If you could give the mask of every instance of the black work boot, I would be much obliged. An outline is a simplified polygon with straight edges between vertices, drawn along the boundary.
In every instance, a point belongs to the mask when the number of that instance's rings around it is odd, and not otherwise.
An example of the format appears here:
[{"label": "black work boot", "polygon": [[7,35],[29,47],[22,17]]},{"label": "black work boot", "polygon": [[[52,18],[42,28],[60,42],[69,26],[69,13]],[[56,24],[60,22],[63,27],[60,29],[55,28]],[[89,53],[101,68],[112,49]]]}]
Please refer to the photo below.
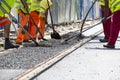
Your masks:
[{"label": "black work boot", "polygon": [[9,40],[5,40],[4,47],[4,49],[17,48],[20,46],[18,45],[17,45],[10,43],[10,41]]},{"label": "black work boot", "polygon": [[104,39],[106,38],[103,39],[99,39],[100,42],[108,42],[108,39]]},{"label": "black work boot", "polygon": [[112,46],[107,44],[102,46],[110,49],[114,49],[115,47],[116,46]]}]

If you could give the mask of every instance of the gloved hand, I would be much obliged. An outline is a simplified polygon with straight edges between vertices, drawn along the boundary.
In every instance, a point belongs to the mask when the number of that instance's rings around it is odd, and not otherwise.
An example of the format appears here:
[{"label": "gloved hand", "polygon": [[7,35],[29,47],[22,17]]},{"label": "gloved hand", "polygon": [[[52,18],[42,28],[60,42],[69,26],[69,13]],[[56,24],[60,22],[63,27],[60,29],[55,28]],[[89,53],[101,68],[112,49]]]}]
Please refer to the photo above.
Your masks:
[{"label": "gloved hand", "polygon": [[16,18],[14,17],[12,17],[12,21],[17,24],[18,22]]}]

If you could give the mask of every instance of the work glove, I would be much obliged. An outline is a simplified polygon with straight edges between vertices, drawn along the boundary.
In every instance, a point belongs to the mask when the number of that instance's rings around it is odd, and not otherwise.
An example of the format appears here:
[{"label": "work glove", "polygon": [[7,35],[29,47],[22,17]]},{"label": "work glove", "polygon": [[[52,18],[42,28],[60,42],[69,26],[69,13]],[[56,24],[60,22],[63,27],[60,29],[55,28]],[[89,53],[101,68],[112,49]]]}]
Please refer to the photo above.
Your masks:
[{"label": "work glove", "polygon": [[14,17],[12,17],[12,21],[17,24],[18,22],[16,18]]}]

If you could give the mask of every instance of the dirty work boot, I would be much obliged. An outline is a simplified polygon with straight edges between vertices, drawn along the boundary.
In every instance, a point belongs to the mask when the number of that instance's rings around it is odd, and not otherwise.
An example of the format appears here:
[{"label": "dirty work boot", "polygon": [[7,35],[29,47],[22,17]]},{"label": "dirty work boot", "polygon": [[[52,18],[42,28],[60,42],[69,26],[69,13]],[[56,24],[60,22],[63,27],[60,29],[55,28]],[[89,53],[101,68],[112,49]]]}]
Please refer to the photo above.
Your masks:
[{"label": "dirty work boot", "polygon": [[99,39],[100,42],[108,42],[108,39],[104,39],[106,38],[103,39]]},{"label": "dirty work boot", "polygon": [[107,44],[102,46],[110,49],[114,49],[115,47],[116,46],[112,46]]},{"label": "dirty work boot", "polygon": [[18,45],[16,45],[9,42],[11,41],[5,41],[4,45],[4,49],[17,48],[20,46]]},{"label": "dirty work boot", "polygon": [[25,40],[22,42],[29,42],[29,40]]}]

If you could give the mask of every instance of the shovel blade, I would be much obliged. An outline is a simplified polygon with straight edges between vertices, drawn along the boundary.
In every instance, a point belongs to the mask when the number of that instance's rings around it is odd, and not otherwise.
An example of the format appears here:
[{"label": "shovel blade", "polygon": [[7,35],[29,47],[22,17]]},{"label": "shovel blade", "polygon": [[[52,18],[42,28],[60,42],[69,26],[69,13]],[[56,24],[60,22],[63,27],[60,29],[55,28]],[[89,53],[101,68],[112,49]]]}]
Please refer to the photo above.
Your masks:
[{"label": "shovel blade", "polygon": [[61,37],[57,32],[53,32],[52,34],[51,32],[51,38],[56,39],[61,39]]}]

